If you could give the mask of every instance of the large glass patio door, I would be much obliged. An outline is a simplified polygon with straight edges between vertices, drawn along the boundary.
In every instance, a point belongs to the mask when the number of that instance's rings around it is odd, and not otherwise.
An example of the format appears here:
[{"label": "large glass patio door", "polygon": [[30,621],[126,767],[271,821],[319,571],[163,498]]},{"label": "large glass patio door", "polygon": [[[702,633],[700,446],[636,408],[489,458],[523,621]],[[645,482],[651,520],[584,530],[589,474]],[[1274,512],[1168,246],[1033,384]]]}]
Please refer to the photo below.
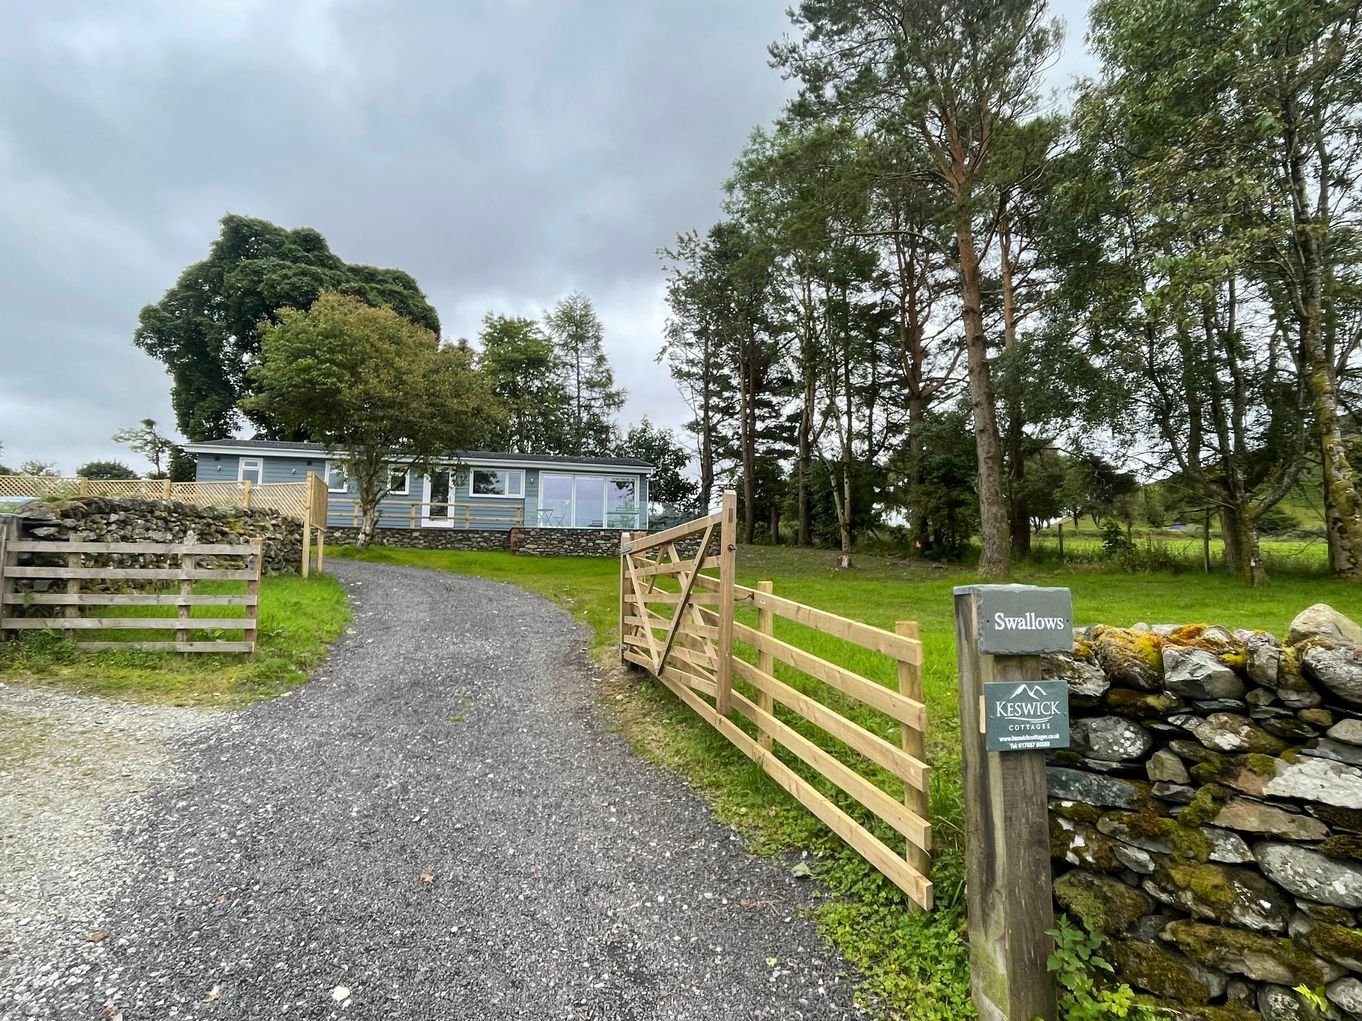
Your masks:
[{"label": "large glass patio door", "polygon": [[538,526],[545,527],[609,528],[628,529],[641,527],[636,479],[545,472],[540,475]]}]

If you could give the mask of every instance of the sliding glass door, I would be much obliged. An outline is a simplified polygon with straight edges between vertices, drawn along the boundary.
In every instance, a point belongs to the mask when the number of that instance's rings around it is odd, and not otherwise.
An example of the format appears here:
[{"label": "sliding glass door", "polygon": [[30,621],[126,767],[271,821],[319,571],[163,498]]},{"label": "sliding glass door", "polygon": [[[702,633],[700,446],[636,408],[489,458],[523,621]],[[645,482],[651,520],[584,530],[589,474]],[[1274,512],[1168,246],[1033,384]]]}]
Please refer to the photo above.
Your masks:
[{"label": "sliding glass door", "polygon": [[540,475],[539,522],[540,527],[563,527],[629,529],[641,527],[637,479],[545,472]]}]

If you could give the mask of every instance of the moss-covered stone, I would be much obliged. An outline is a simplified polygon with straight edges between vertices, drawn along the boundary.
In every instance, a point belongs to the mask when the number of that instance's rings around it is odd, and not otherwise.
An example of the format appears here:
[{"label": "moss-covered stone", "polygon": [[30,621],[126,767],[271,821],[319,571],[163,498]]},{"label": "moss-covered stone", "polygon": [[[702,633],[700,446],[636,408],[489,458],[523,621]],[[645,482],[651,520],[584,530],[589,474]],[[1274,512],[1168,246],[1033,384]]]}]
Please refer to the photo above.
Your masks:
[{"label": "moss-covered stone", "polygon": [[1312,806],[1311,812],[1319,819],[1334,828],[1347,830],[1354,833],[1362,834],[1362,810],[1323,804]]},{"label": "moss-covered stone", "polygon": [[1169,741],[1167,745],[1168,749],[1184,760],[1197,763],[1204,762],[1220,762],[1221,756],[1195,741],[1180,738]]},{"label": "moss-covered stone", "polygon": [[1322,957],[1336,962],[1353,971],[1362,971],[1362,929],[1346,927],[1326,922],[1317,922],[1299,937],[1299,942]]},{"label": "moss-covered stone", "polygon": [[1094,825],[1103,814],[1103,809],[1083,802],[1052,800],[1048,802],[1050,814],[1069,820]]},{"label": "moss-covered stone", "polygon": [[1106,693],[1104,700],[1109,707],[1123,715],[1143,719],[1161,719],[1184,706],[1183,700],[1167,691],[1156,692],[1138,691],[1127,688],[1112,688]]},{"label": "moss-covered stone", "polygon": [[1319,845],[1318,850],[1323,854],[1333,859],[1362,861],[1362,836],[1337,834],[1326,839]]},{"label": "moss-covered stone", "polygon": [[1217,816],[1224,805],[1230,798],[1229,792],[1219,784],[1209,783],[1199,788],[1191,801],[1178,816],[1179,823],[1185,826],[1195,827],[1208,824]]},{"label": "moss-covered stone", "polygon": [[1158,691],[1162,689],[1163,669],[1162,650],[1166,643],[1162,637],[1149,631],[1104,627],[1094,630],[1093,647],[1094,658],[1114,684],[1127,686],[1147,691]]},{"label": "moss-covered stone", "polygon": [[1290,939],[1258,934],[1236,928],[1178,919],[1164,929],[1163,938],[1172,942],[1193,960],[1221,970],[1244,975],[1252,980],[1294,987],[1302,983],[1314,988],[1324,984],[1328,976],[1336,973],[1334,968]]},{"label": "moss-covered stone", "polygon": [[1075,868],[1059,878],[1054,885],[1054,894],[1060,905],[1091,931],[1107,936],[1127,932],[1145,915],[1153,910],[1154,902],[1148,895],[1112,878]]},{"label": "moss-covered stone", "polygon": [[1293,909],[1291,900],[1254,870],[1211,863],[1170,858],[1165,860],[1145,885],[1148,891],[1163,902],[1182,909],[1197,917],[1260,932],[1285,932]]},{"label": "moss-covered stone", "polygon": [[1321,708],[1309,708],[1300,710],[1297,714],[1298,718],[1309,724],[1321,727],[1332,727],[1335,721],[1334,715],[1330,710]]},{"label": "moss-covered stone", "polygon": [[1152,1015],[1163,1021],[1262,1021],[1262,1016],[1259,1012],[1241,1004],[1207,1005],[1193,1005],[1152,997],[1136,997],[1137,1004],[1147,1008]]},{"label": "moss-covered stone", "polygon": [[1140,990],[1187,1005],[1204,1005],[1224,990],[1224,982],[1222,977],[1215,988],[1202,978],[1214,980],[1202,966],[1193,963],[1183,956],[1156,944],[1130,940],[1111,942],[1104,952],[1114,967],[1117,978]]},{"label": "moss-covered stone", "polygon": [[1073,865],[1104,872],[1119,872],[1125,867],[1116,854],[1118,843],[1089,824],[1071,821],[1050,815],[1050,845],[1052,859]]}]

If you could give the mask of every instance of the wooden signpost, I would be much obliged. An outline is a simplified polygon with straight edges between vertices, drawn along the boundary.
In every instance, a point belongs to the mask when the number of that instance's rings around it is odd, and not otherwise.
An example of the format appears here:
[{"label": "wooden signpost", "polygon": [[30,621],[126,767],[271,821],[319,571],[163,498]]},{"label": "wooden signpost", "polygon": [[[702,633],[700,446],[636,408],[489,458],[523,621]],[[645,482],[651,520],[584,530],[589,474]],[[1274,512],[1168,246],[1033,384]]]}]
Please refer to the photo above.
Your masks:
[{"label": "wooden signpost", "polygon": [[1044,749],[1068,745],[1067,685],[1043,680],[1041,653],[1072,650],[1072,609],[1068,589],[976,585],[955,589],[964,793],[967,812],[967,907],[970,935],[972,996],[982,1021],[1031,1021],[1056,1018],[1056,986],[1046,964],[1052,945],[1053,911]]}]

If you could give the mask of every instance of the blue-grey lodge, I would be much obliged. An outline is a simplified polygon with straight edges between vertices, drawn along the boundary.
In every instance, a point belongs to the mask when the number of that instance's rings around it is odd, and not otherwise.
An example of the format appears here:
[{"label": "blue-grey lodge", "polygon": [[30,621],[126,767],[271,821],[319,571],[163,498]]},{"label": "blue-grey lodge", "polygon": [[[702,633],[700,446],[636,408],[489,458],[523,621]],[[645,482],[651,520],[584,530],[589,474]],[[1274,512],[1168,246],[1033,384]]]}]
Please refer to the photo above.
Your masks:
[{"label": "blue-grey lodge", "polygon": [[[641,459],[556,456],[474,451],[452,454],[447,467],[428,476],[395,472],[393,492],[380,503],[379,528],[475,528],[479,529],[544,528],[644,529],[648,527],[648,482],[654,467]],[[339,461],[329,456],[321,444],[283,441],[226,439],[184,445],[196,458],[196,482],[280,483],[304,481],[309,471],[326,480],[329,493],[328,527],[353,527],[359,524],[356,488],[346,478]]]}]

